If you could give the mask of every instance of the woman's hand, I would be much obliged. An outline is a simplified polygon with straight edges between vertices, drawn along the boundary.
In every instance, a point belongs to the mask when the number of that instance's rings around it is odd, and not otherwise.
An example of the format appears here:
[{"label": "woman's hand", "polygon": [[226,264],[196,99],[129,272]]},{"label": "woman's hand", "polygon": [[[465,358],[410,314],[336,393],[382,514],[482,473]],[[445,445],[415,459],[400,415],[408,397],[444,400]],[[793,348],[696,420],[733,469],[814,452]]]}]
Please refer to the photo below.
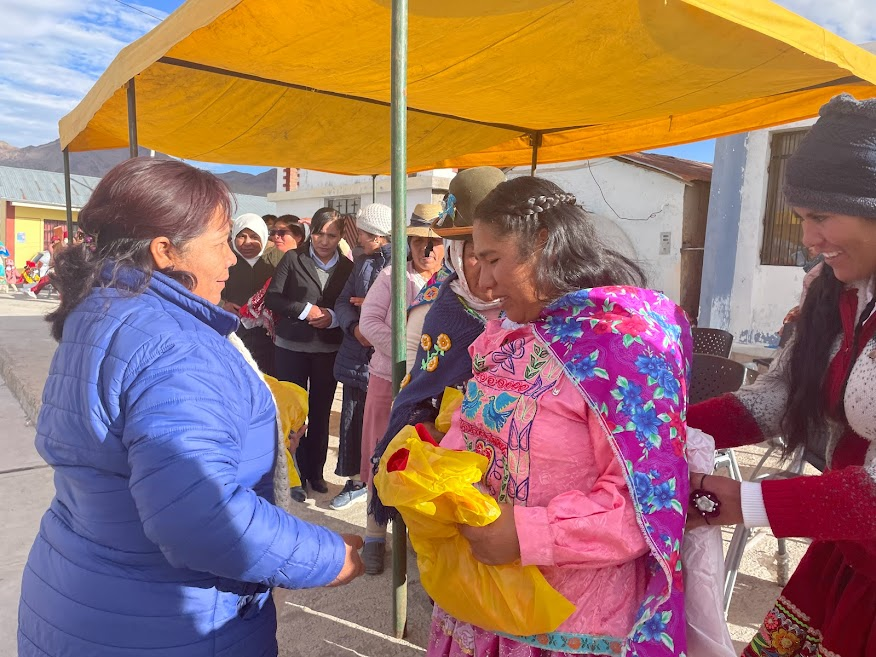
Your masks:
[{"label": "woman's hand", "polygon": [[330,312],[324,308],[316,306],[312,306],[307,316],[308,323],[313,327],[317,329],[326,329],[330,327],[332,323],[332,316]]},{"label": "woman's hand", "polygon": [[428,432],[435,441],[435,442],[440,444],[441,441],[446,434],[438,430],[434,422],[432,421],[425,421],[420,423]]},{"label": "woman's hand", "polygon": [[500,505],[501,515],[496,521],[483,527],[476,527],[465,525],[460,525],[460,532],[469,541],[474,558],[487,565],[501,565],[513,563],[520,559],[520,549],[513,507],[509,505]]},{"label": "woman's hand", "polygon": [[743,517],[741,503],[741,486],[739,482],[727,477],[691,472],[690,477],[691,492],[700,488],[714,494],[720,503],[719,515],[708,522],[693,506],[689,506],[686,526],[687,530],[708,525],[718,526],[723,525],[734,525],[743,523]]},{"label": "woman's hand", "polygon": [[345,543],[346,551],[345,562],[338,576],[328,587],[334,587],[346,585],[364,573],[364,565],[358,552],[362,548],[364,543],[361,536],[350,534],[340,534]]},{"label": "woman's hand", "polygon": [[287,436],[286,443],[286,447],[293,455],[297,449],[304,434],[307,430],[307,426],[306,422],[298,431],[292,432]]},{"label": "woman's hand", "polygon": [[240,310],[241,306],[237,304],[233,303],[229,301],[222,301],[221,307],[226,311],[235,315],[239,315]]},{"label": "woman's hand", "polygon": [[364,336],[361,332],[358,324],[353,328],[353,333],[356,338],[363,347],[369,348],[373,346]]},{"label": "woman's hand", "polygon": [[362,306],[364,302],[364,298],[362,297],[350,297],[350,301],[351,305],[358,307]]}]

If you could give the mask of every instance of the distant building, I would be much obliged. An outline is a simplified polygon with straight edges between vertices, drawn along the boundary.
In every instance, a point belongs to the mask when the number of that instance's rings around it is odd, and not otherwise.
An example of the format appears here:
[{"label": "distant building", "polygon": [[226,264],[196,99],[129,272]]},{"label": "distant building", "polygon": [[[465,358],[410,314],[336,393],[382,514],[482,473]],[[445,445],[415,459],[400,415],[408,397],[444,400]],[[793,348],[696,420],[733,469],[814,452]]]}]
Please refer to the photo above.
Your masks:
[{"label": "distant building", "polygon": [[[54,228],[58,226],[66,226],[64,176],[60,173],[0,166],[0,218],[3,222],[3,240],[19,268],[36,253],[47,248]],[[71,189],[74,225],[78,219],[79,210],[89,199],[100,178],[87,176],[73,175],[71,179]],[[274,204],[263,197],[243,195],[235,195],[237,203],[237,213],[253,212],[260,215],[277,213]]]},{"label": "distant building", "polygon": [[[623,156],[538,166],[537,174],[554,182],[577,197],[579,203],[592,212],[600,237],[612,246],[640,262],[646,271],[650,285],[682,305],[694,319],[698,311],[711,172],[711,165],[657,154],[635,153]],[[295,169],[280,169],[278,173],[278,192],[267,197],[277,203],[277,213],[309,217],[320,207],[331,206],[343,213],[353,213],[373,199],[390,205],[390,181],[388,177],[350,176]],[[455,171],[450,168],[408,175],[407,215],[417,203],[441,202]],[[509,178],[529,174],[529,166],[505,170]]]},{"label": "distant building", "polygon": [[[290,214],[303,218],[310,217],[321,207],[333,207],[341,213],[354,215],[362,206],[375,202],[391,205],[390,178],[386,176],[353,176],[325,173],[311,170],[279,168],[277,193],[267,195],[269,200],[276,203],[277,215]],[[405,215],[409,216],[418,203],[440,203],[455,172],[451,169],[439,169],[409,175],[407,183],[407,204]]]}]

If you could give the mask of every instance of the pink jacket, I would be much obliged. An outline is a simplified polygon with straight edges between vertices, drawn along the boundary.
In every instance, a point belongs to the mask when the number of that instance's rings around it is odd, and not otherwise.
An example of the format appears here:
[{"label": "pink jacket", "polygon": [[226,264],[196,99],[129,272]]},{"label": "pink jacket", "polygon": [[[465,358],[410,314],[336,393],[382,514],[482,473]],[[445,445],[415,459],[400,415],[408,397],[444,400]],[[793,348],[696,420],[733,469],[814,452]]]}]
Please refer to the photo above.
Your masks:
[{"label": "pink jacket", "polygon": [[491,321],[482,335],[470,346],[475,373],[441,447],[480,452],[491,460],[484,482],[499,503],[513,504],[523,564],[539,566],[549,583],[578,607],[575,613],[557,630],[566,633],[623,637],[630,631],[645,595],[647,546],[641,532],[619,462],[576,386],[563,374],[562,365],[536,342],[530,326],[504,329],[500,321]]},{"label": "pink jacket", "polygon": [[[369,364],[369,375],[379,377],[388,381],[392,381],[392,356],[391,352],[392,338],[391,303],[392,299],[391,286],[391,266],[383,269],[368,292],[362,307],[359,322],[359,328],[363,335],[375,348]],[[415,271],[412,264],[408,262],[406,273],[407,284],[405,309],[412,303],[427,281]]]}]

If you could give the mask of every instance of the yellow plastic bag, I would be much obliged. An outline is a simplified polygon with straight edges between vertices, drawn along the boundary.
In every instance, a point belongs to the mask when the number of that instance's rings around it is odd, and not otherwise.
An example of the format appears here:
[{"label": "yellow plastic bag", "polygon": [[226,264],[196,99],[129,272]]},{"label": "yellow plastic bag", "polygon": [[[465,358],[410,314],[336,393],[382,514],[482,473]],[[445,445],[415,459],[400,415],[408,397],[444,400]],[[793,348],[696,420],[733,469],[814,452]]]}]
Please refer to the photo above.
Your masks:
[{"label": "yellow plastic bag", "polygon": [[[278,416],[283,435],[287,437],[287,445],[289,434],[298,430],[304,425],[309,411],[308,395],[306,391],[298,385],[288,382],[280,381],[268,375],[264,375],[265,381],[273,395],[278,409]],[[300,487],[302,483],[290,451],[287,449],[285,455],[287,460],[290,488]]]},{"label": "yellow plastic bag", "polygon": [[416,552],[423,587],[439,606],[454,617],[487,630],[522,636],[555,631],[575,610],[574,605],[549,585],[537,567],[518,565],[489,566],[479,562],[473,557],[469,543],[459,532],[458,525],[485,526],[500,516],[499,504],[473,486],[480,482],[488,466],[487,458],[474,453],[451,451],[423,441],[414,427],[407,426],[393,439],[381,460],[374,482],[384,503],[397,509],[408,526],[412,546]]},{"label": "yellow plastic bag", "polygon": [[457,408],[461,406],[464,396],[462,392],[455,388],[447,387],[444,391],[438,416],[435,421],[436,429],[442,433],[447,433],[450,429],[452,417]]}]

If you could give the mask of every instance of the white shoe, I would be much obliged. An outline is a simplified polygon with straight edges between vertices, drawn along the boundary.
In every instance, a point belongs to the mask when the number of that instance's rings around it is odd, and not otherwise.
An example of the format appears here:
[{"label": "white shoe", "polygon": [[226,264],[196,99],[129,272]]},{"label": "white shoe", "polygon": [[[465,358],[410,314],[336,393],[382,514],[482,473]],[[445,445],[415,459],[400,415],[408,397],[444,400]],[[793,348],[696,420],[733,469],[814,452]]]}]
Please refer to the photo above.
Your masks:
[{"label": "white shoe", "polygon": [[33,299],[37,299],[38,297],[32,290],[28,289],[27,290],[23,290],[24,294]]}]

